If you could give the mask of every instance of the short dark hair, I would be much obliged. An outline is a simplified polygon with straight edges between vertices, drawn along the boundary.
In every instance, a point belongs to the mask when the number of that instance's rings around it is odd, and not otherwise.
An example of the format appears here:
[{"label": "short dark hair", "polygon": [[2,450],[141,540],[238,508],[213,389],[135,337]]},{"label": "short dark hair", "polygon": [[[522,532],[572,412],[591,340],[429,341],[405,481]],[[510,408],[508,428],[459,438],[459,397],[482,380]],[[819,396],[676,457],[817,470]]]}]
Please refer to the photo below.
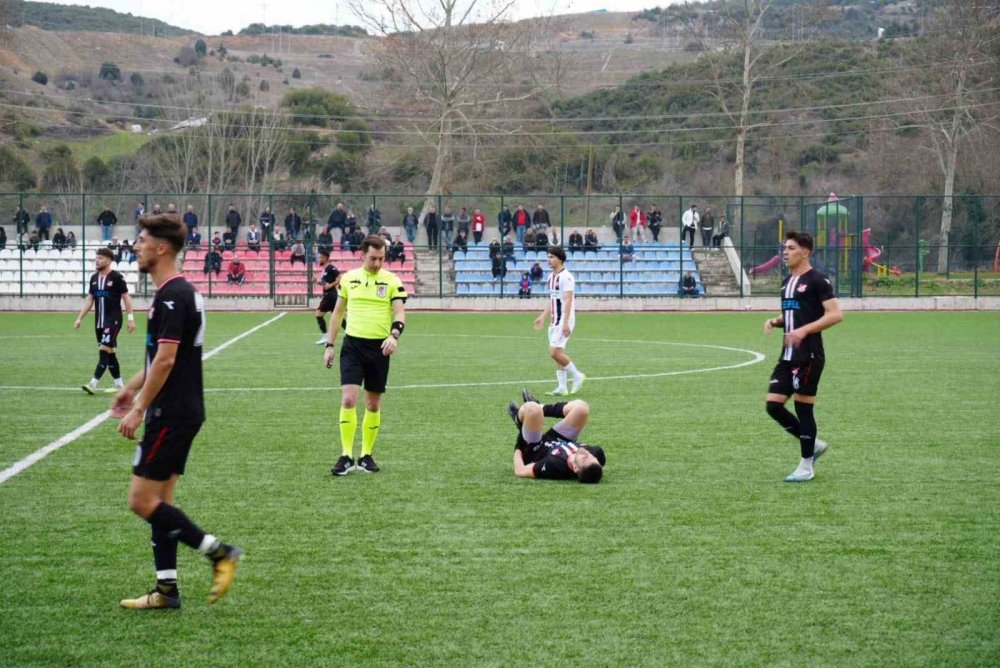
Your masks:
[{"label": "short dark hair", "polygon": [[813,251],[813,237],[806,233],[792,230],[786,234],[786,240],[793,240],[797,245],[810,251]]},{"label": "short dark hair", "polygon": [[168,242],[177,254],[182,249],[186,240],[186,229],[177,214],[142,215],[139,220],[140,227],[153,237]]},{"label": "short dark hair", "polygon": [[603,468],[600,464],[595,462],[580,469],[577,476],[580,483],[587,484],[595,484],[600,482],[603,474]]},{"label": "short dark hair", "polygon": [[385,240],[381,237],[377,235],[367,235],[360,245],[360,250],[362,254],[366,254],[369,248],[373,248],[377,250],[384,250],[386,246]]},{"label": "short dark hair", "polygon": [[606,454],[601,446],[593,446],[587,445],[582,447],[591,453],[598,461],[602,467],[606,464]]},{"label": "short dark hair", "polygon": [[114,259],[114,253],[109,247],[103,247],[96,250],[96,255],[100,256],[104,256],[112,260]]},{"label": "short dark hair", "polygon": [[566,253],[564,249],[560,246],[548,246],[547,253],[554,256],[558,258],[565,263],[566,259]]},{"label": "short dark hair", "polygon": [[328,249],[324,248],[324,249],[319,250],[318,255],[326,257],[330,257],[331,253]]}]

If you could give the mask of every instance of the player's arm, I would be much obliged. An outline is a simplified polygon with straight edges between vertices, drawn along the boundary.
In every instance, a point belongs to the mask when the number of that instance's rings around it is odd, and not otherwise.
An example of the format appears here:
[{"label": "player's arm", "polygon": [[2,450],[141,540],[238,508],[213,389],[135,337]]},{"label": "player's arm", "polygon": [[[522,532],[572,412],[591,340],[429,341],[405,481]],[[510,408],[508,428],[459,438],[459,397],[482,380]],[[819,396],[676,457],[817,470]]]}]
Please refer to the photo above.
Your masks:
[{"label": "player's arm", "polygon": [[333,359],[334,347],[333,347],[343,319],[348,298],[345,294],[341,293],[335,305],[331,318],[324,355],[324,363],[327,368],[331,368]]},{"label": "player's arm", "polygon": [[[129,439],[135,439],[135,433],[142,421],[146,410],[161,390],[174,366],[179,344],[175,342],[161,340],[158,345],[157,353],[149,367],[148,371],[145,375],[145,381],[141,384],[139,392],[131,409],[119,423],[118,432]],[[133,378],[130,385],[137,379]]]},{"label": "player's arm", "polygon": [[799,346],[806,337],[810,335],[819,333],[837,324],[843,320],[843,315],[837,298],[832,298],[822,302],[824,309],[824,315],[817,320],[797,328],[786,335],[788,343],[794,346]]},{"label": "player's arm", "polygon": [[522,451],[519,448],[514,450],[513,460],[514,468],[514,473],[516,477],[525,478],[534,478],[534,464],[524,464]]},{"label": "player's arm", "polygon": [[[574,298],[574,291],[569,290],[564,293],[565,297],[565,313],[567,314],[572,313],[572,310]],[[568,336],[570,333],[569,316],[563,318],[562,331],[563,335]]]},{"label": "player's arm", "polygon": [[123,293],[123,302],[125,306],[127,315],[127,328],[129,333],[134,333],[136,327],[133,309],[133,304],[129,293]]},{"label": "player's arm", "polygon": [[94,298],[93,295],[88,295],[85,301],[84,305],[81,309],[74,323],[74,328],[78,329],[81,324],[83,319],[93,306],[94,302]]},{"label": "player's arm", "polygon": [[764,334],[769,335],[773,328],[784,327],[784,320],[783,316],[780,316],[776,318],[770,318],[765,321],[764,326]]},{"label": "player's arm", "polygon": [[551,305],[551,300],[546,300],[545,305],[541,312],[534,322],[534,327],[536,330],[540,330],[544,324],[546,317],[549,316]]}]

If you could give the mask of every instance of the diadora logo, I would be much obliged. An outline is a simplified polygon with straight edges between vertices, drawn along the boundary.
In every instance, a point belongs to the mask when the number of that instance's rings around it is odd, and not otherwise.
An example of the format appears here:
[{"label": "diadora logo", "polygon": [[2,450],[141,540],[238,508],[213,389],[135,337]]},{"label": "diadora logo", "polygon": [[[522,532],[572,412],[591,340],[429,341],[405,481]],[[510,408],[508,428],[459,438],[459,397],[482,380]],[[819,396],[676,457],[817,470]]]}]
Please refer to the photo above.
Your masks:
[{"label": "diadora logo", "polygon": [[171,310],[174,310],[174,301],[163,301],[162,303],[166,306]]},{"label": "diadora logo", "polygon": [[807,289],[807,285],[803,284],[801,285],[800,285],[796,288],[796,292],[800,293],[804,293]]}]

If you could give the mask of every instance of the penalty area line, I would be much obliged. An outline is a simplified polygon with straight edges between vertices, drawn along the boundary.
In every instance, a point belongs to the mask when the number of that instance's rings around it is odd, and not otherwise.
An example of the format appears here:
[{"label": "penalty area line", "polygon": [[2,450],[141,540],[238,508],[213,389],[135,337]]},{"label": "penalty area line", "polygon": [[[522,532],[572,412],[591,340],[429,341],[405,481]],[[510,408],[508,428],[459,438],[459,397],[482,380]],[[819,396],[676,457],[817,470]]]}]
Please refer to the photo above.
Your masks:
[{"label": "penalty area line", "polygon": [[[79,427],[43,447],[18,461],[6,469],[0,472],[0,484],[19,474],[47,456],[89,432],[100,425],[111,416],[111,411],[107,409]],[[203,360],[207,360],[246,337],[267,326],[284,316],[287,312],[281,312],[276,316],[226,341],[203,355]]]}]

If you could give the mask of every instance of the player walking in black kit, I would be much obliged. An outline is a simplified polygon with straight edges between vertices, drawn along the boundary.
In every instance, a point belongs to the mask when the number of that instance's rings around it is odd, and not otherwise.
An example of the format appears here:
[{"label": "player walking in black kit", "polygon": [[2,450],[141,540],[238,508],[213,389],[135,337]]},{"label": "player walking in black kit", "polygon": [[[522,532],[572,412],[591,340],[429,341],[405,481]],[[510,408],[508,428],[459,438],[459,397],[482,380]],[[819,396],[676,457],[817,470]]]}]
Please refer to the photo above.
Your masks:
[{"label": "player walking in black kit", "polygon": [[157,581],[156,588],[138,598],[121,600],[121,607],[135,609],[180,608],[176,566],[178,541],[203,553],[213,563],[214,579],[208,602],[213,604],[229,590],[242,550],[225,544],[203,531],[173,504],[175,486],[184,469],[191,445],[205,419],[202,376],[202,347],[205,329],[204,299],[176,269],[176,257],[185,242],[185,229],[178,216],[169,214],[140,217],[141,232],[134,246],[141,272],[149,274],[158,287],[148,314],[145,369],[134,376],[116,396],[112,406],[112,414],[122,419],[117,430],[128,439],[135,439],[139,424],[145,421],[143,438],[136,451],[128,500],[130,509],[150,524]]},{"label": "player walking in black kit", "polygon": [[[796,470],[785,478],[785,482],[806,482],[814,478],[813,464],[827,449],[827,443],[816,438],[817,428],[814,416],[814,406],[825,359],[821,332],[843,321],[843,316],[829,279],[811,266],[810,259],[814,241],[809,234],[792,231],[786,235],[783,252],[783,260],[790,271],[781,288],[782,315],[765,321],[764,332],[768,336],[774,327],[784,327],[782,354],[772,374],[766,399],[766,408],[769,415],[800,442],[801,460]],[[795,416],[785,408],[785,402],[794,395]]]},{"label": "player walking in black kit", "polygon": [[123,385],[118,359],[116,355],[117,337],[122,325],[122,302],[124,301],[127,313],[127,327],[130,334],[135,331],[133,308],[125,279],[120,273],[110,268],[115,254],[108,248],[101,248],[96,251],[95,264],[96,272],[90,277],[88,298],[74,322],[74,328],[78,329],[87,313],[95,306],[95,332],[99,347],[99,360],[90,383],[80,386],[87,394],[95,395],[100,379],[106,370],[110,370],[115,387],[120,389]]},{"label": "player walking in black kit", "polygon": [[315,312],[316,317],[319,328],[323,335],[316,343],[323,346],[327,341],[327,327],[324,314],[333,312],[337,302],[340,272],[330,261],[330,252],[322,249],[319,253],[319,264],[324,270],[320,281],[323,288],[323,293],[321,301]]}]

